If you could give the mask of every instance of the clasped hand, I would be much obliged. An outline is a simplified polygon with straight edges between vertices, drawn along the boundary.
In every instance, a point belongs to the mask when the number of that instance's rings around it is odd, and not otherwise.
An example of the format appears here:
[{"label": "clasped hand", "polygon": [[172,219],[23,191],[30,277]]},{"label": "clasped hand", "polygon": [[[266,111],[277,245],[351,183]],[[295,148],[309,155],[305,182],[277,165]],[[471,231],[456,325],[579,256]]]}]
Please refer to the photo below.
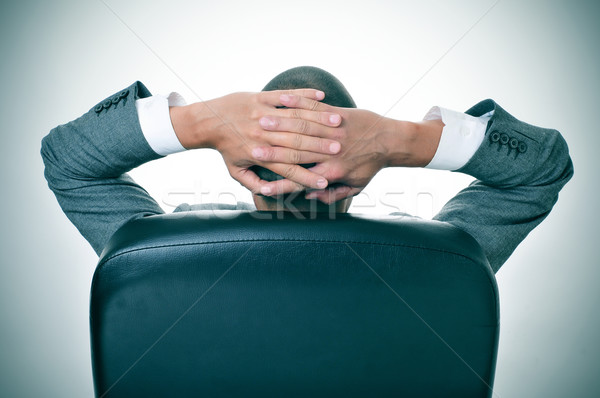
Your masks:
[{"label": "clasped hand", "polygon": [[[310,199],[316,198],[325,203],[330,203],[359,193],[381,169],[390,165],[390,157],[394,152],[391,146],[394,126],[391,120],[369,111],[360,109],[333,107],[303,96],[293,95],[283,99],[282,104],[289,108],[306,109],[340,115],[343,121],[337,126],[322,126],[319,130],[321,136],[332,139],[340,143],[342,149],[334,154],[316,156],[312,152],[302,151],[286,146],[259,147],[253,153],[255,159],[265,162],[273,162],[291,164],[318,163],[307,170],[325,178],[330,185],[328,189],[315,189],[292,179],[281,180],[265,183],[260,190],[263,195],[276,195],[296,191],[307,190],[306,197]],[[272,117],[274,126],[263,126],[267,130],[273,130],[280,126],[289,124],[289,120]]]},{"label": "clasped hand", "polygon": [[[249,93],[237,93],[184,107],[170,109],[173,126],[180,141],[185,148],[215,148],[221,153],[231,176],[254,193],[270,196],[306,190],[306,197],[319,199],[327,204],[359,193],[379,170],[402,158],[403,142],[398,139],[405,136],[400,133],[401,122],[393,121],[366,110],[334,107],[320,102],[324,97],[324,92],[311,89],[299,89]],[[269,182],[260,179],[250,168],[254,165],[259,165],[283,176],[283,180]],[[314,167],[307,169],[299,165],[317,163]]]},{"label": "clasped hand", "polygon": [[[444,125],[441,120],[426,120],[415,123],[387,118],[370,111],[361,109],[333,107],[303,96],[291,95],[282,99],[282,104],[289,108],[310,109],[315,111],[341,115],[342,122],[335,126],[322,126],[319,130],[322,137],[327,137],[340,143],[341,147],[340,151],[333,154],[319,156],[319,160],[312,154],[283,146],[260,147],[254,152],[255,158],[265,162],[274,162],[303,164],[317,162],[308,170],[327,179],[329,186],[325,189],[314,189],[291,179],[287,179],[264,183],[261,188],[262,195],[276,195],[289,192],[306,190],[306,198],[319,200],[325,203],[331,203],[360,193],[376,174],[385,167],[423,167],[429,164],[436,152]],[[288,122],[274,118],[274,127],[266,126],[266,130],[276,130],[277,126],[284,125]]]}]

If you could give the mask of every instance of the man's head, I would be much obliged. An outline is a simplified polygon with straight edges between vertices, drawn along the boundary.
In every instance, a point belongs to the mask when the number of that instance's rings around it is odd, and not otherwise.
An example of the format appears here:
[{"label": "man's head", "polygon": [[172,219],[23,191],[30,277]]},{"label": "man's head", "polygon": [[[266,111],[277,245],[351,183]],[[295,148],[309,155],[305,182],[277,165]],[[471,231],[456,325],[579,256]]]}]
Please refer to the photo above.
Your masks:
[{"label": "man's head", "polygon": [[[264,87],[263,91],[283,90],[305,88],[319,89],[325,93],[325,99],[321,102],[337,107],[356,108],[356,104],[342,83],[331,74],[319,68],[308,66],[303,66],[290,69],[281,73],[274,78]],[[254,202],[258,210],[287,210],[328,212],[332,211],[339,212],[346,212],[350,206],[351,198],[344,199],[329,205],[323,203],[316,200],[308,200],[304,198],[305,192],[285,194],[281,197],[268,197],[260,195],[253,195]],[[273,181],[284,178],[269,170],[259,166],[253,166],[252,169],[262,180]],[[311,167],[315,164],[307,164],[302,167]]]}]

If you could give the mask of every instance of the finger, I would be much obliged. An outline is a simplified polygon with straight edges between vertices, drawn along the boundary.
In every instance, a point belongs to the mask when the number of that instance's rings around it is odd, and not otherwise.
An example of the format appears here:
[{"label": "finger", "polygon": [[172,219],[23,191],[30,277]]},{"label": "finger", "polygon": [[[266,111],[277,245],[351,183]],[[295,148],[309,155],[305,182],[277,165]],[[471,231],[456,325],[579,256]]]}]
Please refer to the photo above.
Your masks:
[{"label": "finger", "polygon": [[315,111],[332,111],[335,107],[317,101],[313,99],[301,96],[294,94],[281,94],[279,97],[279,104],[277,104],[290,108],[297,108]]},{"label": "finger", "polygon": [[352,197],[358,194],[362,191],[362,188],[358,188],[343,186],[345,187],[339,187],[329,193],[327,196],[323,195],[324,197],[320,200],[324,203],[329,204],[345,199]]},{"label": "finger", "polygon": [[263,166],[285,178],[290,180],[307,188],[320,189],[327,187],[328,183],[326,179],[319,175],[310,171],[303,167],[295,164],[273,163],[269,163]]},{"label": "finger", "polygon": [[329,162],[323,162],[307,169],[312,172],[320,175],[327,179],[329,183],[338,183],[343,182],[346,174],[343,169],[341,169],[334,164],[330,164]]},{"label": "finger", "polygon": [[325,98],[325,93],[321,90],[309,88],[301,88],[297,89],[282,90],[284,95],[294,95],[315,100],[320,101]]},{"label": "finger", "polygon": [[233,170],[231,174],[233,178],[254,194],[260,193],[263,186],[267,181],[259,179],[258,175],[251,170],[246,168],[238,168]]},{"label": "finger", "polygon": [[262,141],[272,146],[279,146],[303,151],[307,151],[325,154],[337,154],[341,149],[341,144],[337,141],[329,139],[309,136],[295,133],[275,132],[271,132],[262,134]]},{"label": "finger", "polygon": [[297,192],[306,190],[306,187],[289,180],[285,179],[281,180],[273,181],[263,184],[260,190],[260,193],[265,196],[273,196],[285,194],[293,192]]},{"label": "finger", "polygon": [[323,162],[330,157],[326,154],[292,149],[281,147],[257,147],[252,150],[252,155],[254,159],[264,162],[295,164],[302,164]]},{"label": "finger", "polygon": [[331,189],[312,191],[306,194],[305,197],[307,199],[317,199],[324,203],[329,204],[333,203],[346,198],[353,196],[357,194],[361,191],[361,188],[354,188],[346,185],[342,185]]},{"label": "finger", "polygon": [[309,132],[309,126],[312,130],[321,133],[326,132],[331,136],[335,131],[324,130],[322,126],[333,127],[337,127],[342,123],[342,118],[340,114],[329,112],[319,112],[300,109],[279,109],[275,111],[276,115],[267,115],[260,118],[259,123],[263,129],[270,131],[282,131],[299,132],[305,134],[317,135]]},{"label": "finger", "polygon": [[315,101],[319,101],[324,99],[325,95],[323,91],[319,90],[306,88],[307,89],[280,90],[270,91],[266,91],[259,93],[259,98],[265,103],[274,106],[281,106],[280,95],[287,95],[298,96],[310,99]]}]

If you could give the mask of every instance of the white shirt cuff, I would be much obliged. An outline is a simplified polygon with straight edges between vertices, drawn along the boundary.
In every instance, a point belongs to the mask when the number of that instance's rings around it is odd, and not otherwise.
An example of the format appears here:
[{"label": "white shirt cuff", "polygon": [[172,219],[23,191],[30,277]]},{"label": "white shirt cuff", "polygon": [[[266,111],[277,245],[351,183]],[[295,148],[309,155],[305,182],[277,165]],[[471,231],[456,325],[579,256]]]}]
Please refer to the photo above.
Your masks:
[{"label": "white shirt cuff", "polygon": [[426,167],[432,169],[450,170],[454,171],[464,166],[471,158],[480,146],[484,138],[487,124],[493,114],[493,110],[479,117],[471,116],[461,112],[454,111],[436,106],[433,106],[423,119],[425,120],[441,120],[445,124],[436,153],[431,161]]},{"label": "white shirt cuff", "polygon": [[184,106],[186,103],[182,96],[177,93],[173,92],[169,96],[159,95],[155,95],[147,98],[137,99],[135,103],[141,128],[145,138],[149,145],[158,155],[165,156],[174,153],[186,150],[180,143],[174,130],[170,119],[169,106]]}]

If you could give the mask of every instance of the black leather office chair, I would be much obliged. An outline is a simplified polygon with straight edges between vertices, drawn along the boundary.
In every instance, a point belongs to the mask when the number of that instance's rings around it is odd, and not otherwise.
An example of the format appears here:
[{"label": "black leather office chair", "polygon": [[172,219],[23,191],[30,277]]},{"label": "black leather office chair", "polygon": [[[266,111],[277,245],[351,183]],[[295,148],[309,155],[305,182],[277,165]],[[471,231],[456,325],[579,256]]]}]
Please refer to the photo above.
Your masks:
[{"label": "black leather office chair", "polygon": [[375,218],[344,214],[331,221],[327,213],[304,221],[290,214],[257,212],[192,212],[148,217],[130,222],[115,234],[101,256],[93,281],[91,296],[91,343],[96,394],[100,397],[332,397],[437,396],[484,397],[492,394],[499,330],[498,294],[495,278],[478,244],[466,233],[448,224],[393,216]]}]

